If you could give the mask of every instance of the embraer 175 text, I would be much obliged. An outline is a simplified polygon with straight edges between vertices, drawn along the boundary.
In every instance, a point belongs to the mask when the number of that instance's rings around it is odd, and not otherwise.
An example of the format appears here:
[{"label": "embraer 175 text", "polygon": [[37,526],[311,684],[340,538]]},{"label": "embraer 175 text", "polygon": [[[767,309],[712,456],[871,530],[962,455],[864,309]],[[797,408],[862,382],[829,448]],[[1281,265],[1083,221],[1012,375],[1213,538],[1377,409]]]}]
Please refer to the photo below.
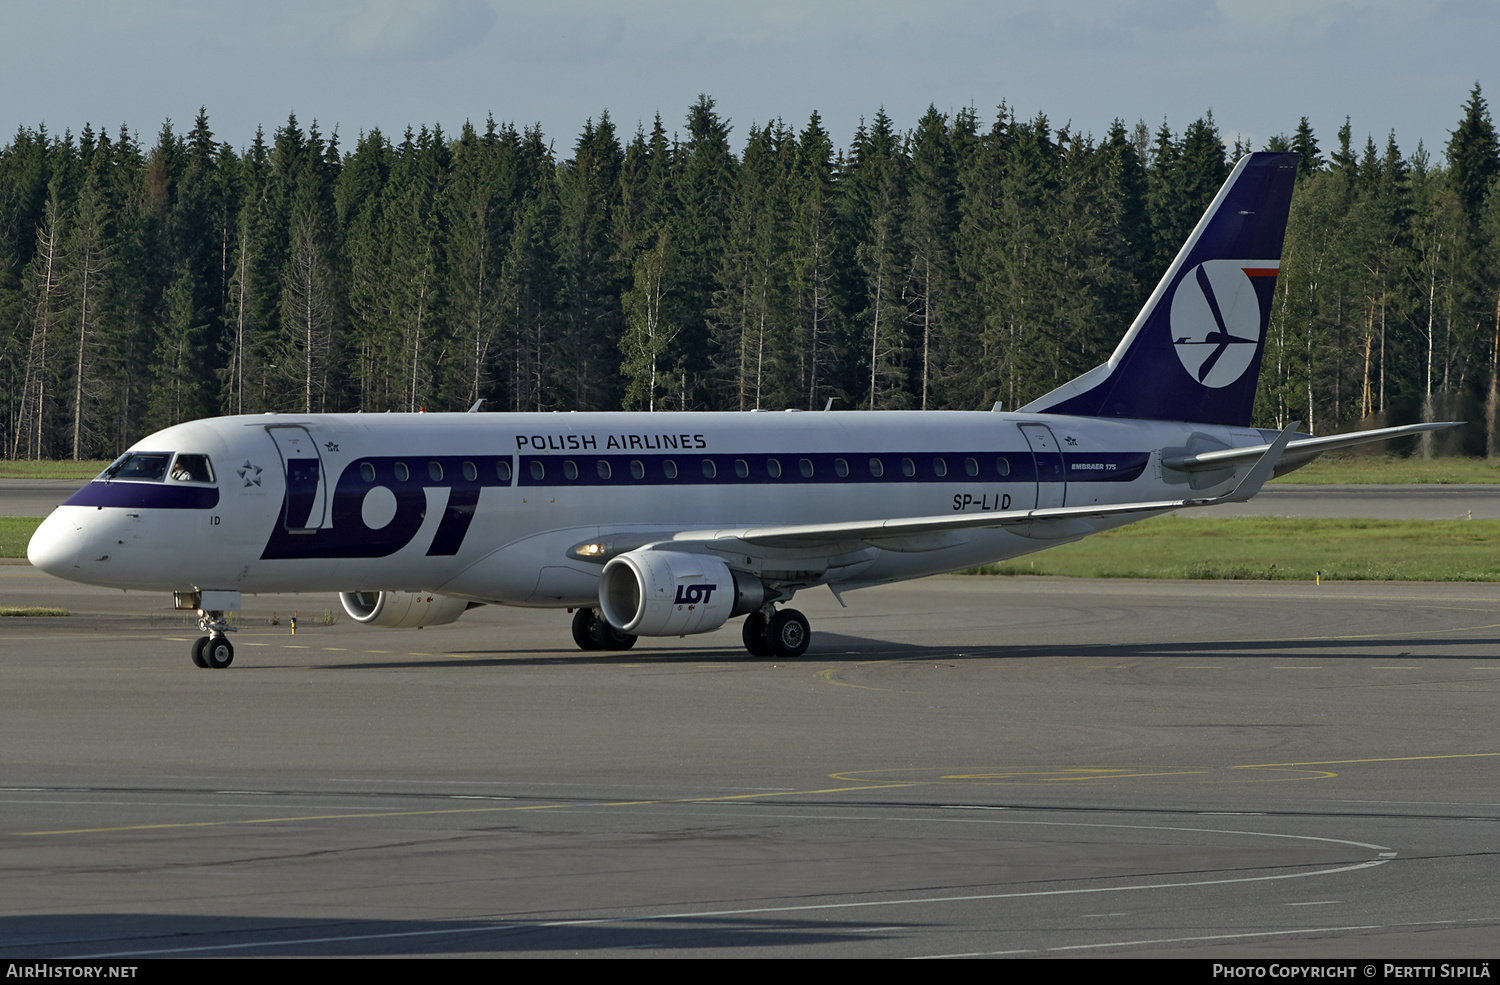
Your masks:
[{"label": "embraer 175 text", "polygon": [[28,546],[32,564],[59,577],[101,586],[173,591],[179,607],[197,609],[206,634],[191,646],[195,664],[222,669],[233,661],[227,612],[239,609],[242,593],[338,591],[350,616],[374,627],[416,627],[450,622],[477,603],[576,608],[572,636],[583,649],[625,649],[640,636],[678,636],[713,631],[742,615],[744,645],[755,656],[793,657],[804,653],[811,635],[804,615],[784,605],[800,590],[827,584],[835,594],[1024,555],[1167,511],[1249,499],[1270,476],[1305,464],[1321,451],[1447,425],[1418,425],[1323,438],[1252,428],[1250,420],[1296,168],[1295,154],[1256,153],[1241,159],[1108,361],[1015,412],[842,412],[292,415],[236,416],[177,425],[140,441],[45,520]]}]

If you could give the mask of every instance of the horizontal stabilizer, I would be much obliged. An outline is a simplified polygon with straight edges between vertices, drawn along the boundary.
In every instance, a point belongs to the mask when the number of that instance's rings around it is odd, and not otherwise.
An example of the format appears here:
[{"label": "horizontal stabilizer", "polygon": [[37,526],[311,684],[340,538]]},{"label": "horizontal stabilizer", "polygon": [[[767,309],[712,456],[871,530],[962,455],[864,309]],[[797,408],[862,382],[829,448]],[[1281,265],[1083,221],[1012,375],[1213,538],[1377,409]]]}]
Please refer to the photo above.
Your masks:
[{"label": "horizontal stabilizer", "polygon": [[[1393,427],[1322,437],[1311,437],[1293,440],[1286,446],[1285,459],[1302,459],[1304,464],[1317,454],[1370,442],[1411,435],[1423,432],[1443,430],[1458,426],[1465,422],[1438,422]],[[1196,471],[1227,468],[1262,457],[1272,445],[1268,443],[1246,447],[1214,450],[1191,455],[1179,455],[1162,459],[1163,468],[1192,472]]]}]

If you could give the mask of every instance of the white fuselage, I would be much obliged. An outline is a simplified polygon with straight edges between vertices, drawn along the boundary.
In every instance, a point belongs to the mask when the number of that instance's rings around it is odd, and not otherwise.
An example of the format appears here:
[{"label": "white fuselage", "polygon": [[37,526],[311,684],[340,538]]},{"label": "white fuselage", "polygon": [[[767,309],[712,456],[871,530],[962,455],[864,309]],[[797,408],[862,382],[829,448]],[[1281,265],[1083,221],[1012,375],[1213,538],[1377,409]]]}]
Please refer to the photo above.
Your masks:
[{"label": "white fuselage", "polygon": [[[583,543],[619,540],[626,550],[687,531],[1128,503],[1223,492],[1244,469],[1216,472],[1205,486],[1160,466],[1163,448],[1257,446],[1267,439],[1256,429],[1028,414],[964,412],[626,413],[310,415],[239,416],[188,423],[153,434],[131,450],[209,457],[213,476],[96,480],[45,520],[30,546],[33,563],[55,575],[100,586],[171,591],[201,589],[259,593],[411,589],[512,605],[578,606],[595,600],[601,564],[569,553]],[[880,546],[854,541],[837,549],[734,549],[729,565],[796,588],[828,582],[842,589],[919,577],[1026,554],[1088,532],[975,528]],[[1140,518],[1134,515],[1095,525],[1095,529]]]}]

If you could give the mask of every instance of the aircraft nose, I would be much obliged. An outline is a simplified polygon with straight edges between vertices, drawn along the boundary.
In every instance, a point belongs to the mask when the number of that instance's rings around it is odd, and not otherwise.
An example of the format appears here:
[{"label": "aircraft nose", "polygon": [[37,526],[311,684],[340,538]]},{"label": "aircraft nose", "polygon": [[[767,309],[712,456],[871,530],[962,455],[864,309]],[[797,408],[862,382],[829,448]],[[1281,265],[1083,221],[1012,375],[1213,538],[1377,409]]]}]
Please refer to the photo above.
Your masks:
[{"label": "aircraft nose", "polygon": [[27,556],[31,564],[38,569],[55,576],[67,578],[74,574],[81,565],[87,545],[86,533],[72,515],[67,515],[73,511],[65,509],[55,511],[41,523],[28,544]]}]

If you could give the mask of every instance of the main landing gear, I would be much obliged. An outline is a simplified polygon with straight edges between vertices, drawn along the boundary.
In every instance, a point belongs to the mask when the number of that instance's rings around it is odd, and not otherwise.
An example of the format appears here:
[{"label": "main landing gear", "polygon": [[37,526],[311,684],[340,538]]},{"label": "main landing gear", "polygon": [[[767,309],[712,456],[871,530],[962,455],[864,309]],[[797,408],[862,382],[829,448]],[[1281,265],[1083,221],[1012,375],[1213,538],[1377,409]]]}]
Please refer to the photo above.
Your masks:
[{"label": "main landing gear", "polygon": [[797,609],[783,609],[773,612],[768,616],[763,608],[751,613],[746,617],[742,630],[742,639],[747,650],[752,656],[786,658],[800,657],[807,649],[810,642],[810,629],[808,621]]},{"label": "main landing gear", "polygon": [[579,648],[585,650],[627,650],[634,646],[638,637],[615,629],[605,620],[600,618],[596,610],[590,607],[576,609],[572,623],[572,635]]},{"label": "main landing gear", "polygon": [[234,648],[225,634],[236,629],[228,624],[223,611],[215,610],[202,613],[199,623],[199,628],[211,634],[197,639],[191,644],[191,656],[196,667],[208,669],[224,669],[230,666],[233,660]]},{"label": "main landing gear", "polygon": [[[743,624],[742,637],[746,650],[753,656],[785,659],[799,657],[807,650],[811,637],[809,623],[803,614],[793,609],[769,610],[771,606],[749,613]],[[572,636],[581,650],[627,650],[634,646],[639,637],[615,629],[590,606],[576,609],[572,622]],[[199,659],[195,648],[195,662]],[[199,643],[207,643],[207,637]]]}]

